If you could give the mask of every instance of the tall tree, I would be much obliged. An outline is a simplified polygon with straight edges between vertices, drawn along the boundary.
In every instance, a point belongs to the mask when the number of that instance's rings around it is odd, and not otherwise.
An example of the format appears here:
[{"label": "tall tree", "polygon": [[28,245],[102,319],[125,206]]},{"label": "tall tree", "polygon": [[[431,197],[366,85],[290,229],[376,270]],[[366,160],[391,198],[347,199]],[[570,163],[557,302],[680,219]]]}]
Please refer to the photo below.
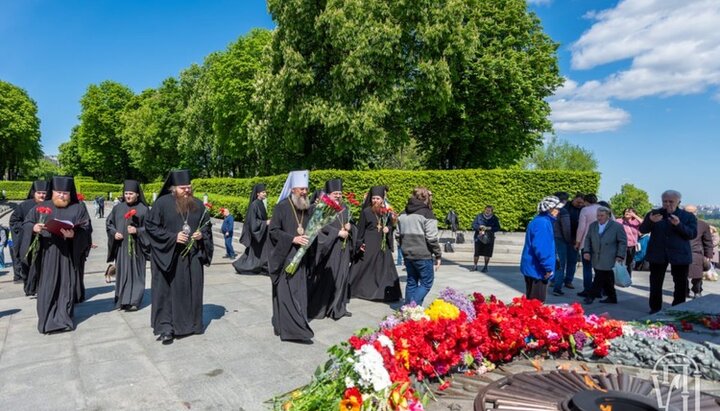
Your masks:
[{"label": "tall tree", "polygon": [[105,81],[97,85],[90,85],[80,101],[82,109],[79,119],[80,123],[76,136],[78,153],[83,167],[89,175],[99,181],[110,182],[118,182],[125,178],[137,175],[136,171],[130,167],[130,160],[126,151],[123,147],[121,114],[134,95],[128,87],[113,81]]},{"label": "tall tree", "polygon": [[183,99],[179,81],[174,78],[167,78],[158,89],[149,89],[131,99],[121,116],[123,126],[121,132],[122,146],[127,151],[132,167],[138,170],[146,180],[151,181],[165,176],[168,170],[179,165],[180,159],[177,153],[178,138],[182,129]]},{"label": "tall tree", "polygon": [[536,148],[534,152],[529,156],[522,160],[523,166],[528,169],[545,170],[564,170],[587,171],[597,171],[597,162],[592,152],[577,145],[576,145],[554,137],[542,146]]},{"label": "tall tree", "polygon": [[512,164],[539,144],[542,133],[550,130],[549,105],[543,100],[561,84],[555,52],[557,47],[542,30],[537,17],[527,10],[526,0],[461,0],[446,2],[419,0],[415,2],[370,0],[268,0],[269,9],[278,25],[273,37],[265,71],[257,78],[257,113],[252,123],[252,138],[266,153],[263,169],[274,172],[293,167],[320,167],[363,168],[375,165],[374,158],[388,147],[402,148],[414,138],[423,152],[428,154],[429,166],[443,168],[492,167]]},{"label": "tall tree", "polygon": [[40,121],[37,115],[37,105],[29,96],[26,91],[9,83],[0,80],[0,179],[6,178],[13,179],[25,168],[35,163],[42,153],[40,142]]},{"label": "tall tree", "polygon": [[58,159],[59,160],[61,173],[68,175],[86,175],[87,173],[84,167],[83,167],[79,152],[77,135],[79,131],[79,125],[75,125],[71,131],[70,137],[69,141],[60,144]]},{"label": "tall tree", "polygon": [[627,208],[631,208],[635,209],[638,215],[642,217],[651,210],[652,206],[647,192],[629,183],[621,186],[620,192],[611,197],[610,203],[613,208],[613,212],[618,216],[622,216],[623,211]]}]

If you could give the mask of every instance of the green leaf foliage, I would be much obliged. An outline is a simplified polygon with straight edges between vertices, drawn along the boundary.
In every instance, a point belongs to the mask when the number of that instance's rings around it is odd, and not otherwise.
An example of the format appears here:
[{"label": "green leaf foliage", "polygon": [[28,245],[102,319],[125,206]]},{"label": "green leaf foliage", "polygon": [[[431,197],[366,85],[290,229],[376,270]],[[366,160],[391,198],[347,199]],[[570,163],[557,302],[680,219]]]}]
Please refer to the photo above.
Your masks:
[{"label": "green leaf foliage", "polygon": [[634,208],[639,217],[642,217],[653,208],[647,192],[629,183],[621,186],[620,192],[611,197],[610,201],[614,214],[619,217],[623,217],[623,211],[627,208]]},{"label": "green leaf foliage", "polygon": [[11,179],[15,179],[21,172],[34,165],[41,155],[40,134],[40,121],[37,115],[37,104],[29,96],[25,90],[4,81],[0,81],[0,178],[6,175]]},{"label": "green leaf foliage", "polygon": [[597,162],[592,152],[581,147],[553,137],[552,139],[542,146],[536,148],[535,151],[521,162],[523,167],[527,169],[538,170],[563,170],[586,171],[596,171],[598,166]]},{"label": "green leaf foliage", "polygon": [[413,138],[427,160],[426,168],[450,169],[476,167],[490,168],[510,165],[531,152],[551,126],[547,117],[550,110],[545,100],[561,83],[556,56],[557,45],[543,32],[537,17],[529,11],[525,0],[392,1],[370,0],[270,0],[267,5],[277,24],[264,70],[257,78],[255,101],[257,107],[250,131],[256,145],[264,149],[258,168],[271,172],[304,167],[358,169],[382,167],[377,157],[392,149],[405,147]]}]

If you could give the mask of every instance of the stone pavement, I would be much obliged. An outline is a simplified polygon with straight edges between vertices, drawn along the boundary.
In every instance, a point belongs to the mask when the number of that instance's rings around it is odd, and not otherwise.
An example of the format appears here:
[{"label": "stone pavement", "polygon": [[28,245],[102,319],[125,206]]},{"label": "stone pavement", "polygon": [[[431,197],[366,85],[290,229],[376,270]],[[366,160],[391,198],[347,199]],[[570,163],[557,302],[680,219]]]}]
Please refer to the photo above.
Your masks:
[{"label": "stone pavement", "polygon": [[[170,410],[203,409],[254,410],[268,409],[266,401],[274,395],[289,391],[307,382],[316,367],[327,359],[327,347],[347,339],[356,329],[374,326],[393,309],[385,304],[353,299],[348,307],[354,316],[336,321],[327,319],[311,322],[316,337],[313,346],[284,343],[274,336],[271,327],[270,280],[263,276],[240,276],[235,274],[229,260],[221,258],[224,253],[220,236],[215,237],[216,257],[211,267],[206,270],[204,304],[205,333],[176,340],[172,345],[164,346],[155,340],[150,327],[149,289],[141,311],[121,312],[113,309],[114,286],[104,282],[106,243],[104,220],[94,219],[94,242],[99,247],[92,251],[87,266],[86,283],[88,300],[75,307],[76,331],[44,336],[37,332],[35,300],[24,296],[21,284],[13,284],[10,269],[0,270],[0,410],[45,410],[166,409]],[[524,282],[516,264],[491,264],[490,273],[469,272],[467,263],[457,264],[444,260],[428,302],[444,287],[454,287],[465,292],[477,291],[507,300],[524,292]],[[636,285],[618,292],[620,305],[594,304],[586,307],[589,312],[606,313],[619,319],[636,320],[647,315],[648,272],[634,274]],[[549,296],[548,303],[570,303],[575,293],[567,293],[565,297]],[[720,294],[720,284],[708,283],[705,294]],[[665,291],[666,304],[672,300],[671,291]],[[673,280],[667,279],[666,289],[671,290]],[[0,221],[7,224],[7,214]],[[581,280],[576,279],[575,284],[579,288]],[[404,283],[404,271],[399,271]]]}]

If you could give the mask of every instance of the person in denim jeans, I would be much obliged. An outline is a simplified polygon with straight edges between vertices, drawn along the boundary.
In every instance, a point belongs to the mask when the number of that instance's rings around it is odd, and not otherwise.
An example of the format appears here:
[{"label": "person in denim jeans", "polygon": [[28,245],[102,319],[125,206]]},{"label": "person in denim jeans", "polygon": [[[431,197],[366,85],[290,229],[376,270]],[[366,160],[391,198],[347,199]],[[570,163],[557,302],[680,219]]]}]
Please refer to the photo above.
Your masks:
[{"label": "person in denim jeans", "polygon": [[407,275],[405,298],[406,305],[413,302],[421,306],[425,297],[429,292],[434,281],[434,273],[439,267],[441,263],[441,249],[439,240],[437,220],[431,209],[431,201],[429,191],[423,187],[417,187],[408,201],[405,211],[398,217],[398,233],[399,243],[402,248]]}]

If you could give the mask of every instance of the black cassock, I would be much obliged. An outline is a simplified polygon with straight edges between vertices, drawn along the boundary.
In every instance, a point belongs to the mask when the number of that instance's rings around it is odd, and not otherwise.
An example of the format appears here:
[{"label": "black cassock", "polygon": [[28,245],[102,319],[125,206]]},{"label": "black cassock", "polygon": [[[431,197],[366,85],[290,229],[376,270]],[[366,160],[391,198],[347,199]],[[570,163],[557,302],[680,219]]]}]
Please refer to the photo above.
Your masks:
[{"label": "black cassock", "polygon": [[351,235],[345,240],[337,235],[344,224],[349,223],[349,214],[346,208],[329,224],[320,231],[317,241],[316,261],[313,274],[310,278],[308,316],[315,319],[329,317],[336,320],[342,318],[347,313],[346,306],[349,300],[349,284],[350,264],[353,247],[353,232],[356,236],[357,229],[350,228]]},{"label": "black cassock", "polygon": [[[80,251],[80,257],[77,263],[78,278],[75,289],[75,302],[77,303],[85,301],[85,286],[84,282],[85,266],[88,257],[92,246],[92,240],[85,245],[84,244],[85,249]],[[92,238],[92,227],[91,220],[88,216],[88,223],[87,228],[90,239]],[[78,203],[85,209],[85,213],[89,216],[90,215],[84,202]]]},{"label": "black cassock", "polygon": [[54,219],[69,221],[76,225],[74,238],[68,240],[43,230],[39,235],[39,251],[33,259],[32,264],[37,266],[41,273],[38,283],[37,294],[38,331],[43,333],[74,328],[73,317],[73,310],[77,295],[77,288],[81,271],[80,265],[91,243],[91,235],[90,220],[86,207],[82,204],[72,204],[64,208],[56,208],[51,201],[46,201],[39,204],[29,212],[23,224],[23,244],[21,252],[25,256],[34,237],[33,226],[41,220],[37,207],[48,207],[53,211],[45,218],[45,222]]},{"label": "black cassock", "polygon": [[243,255],[234,262],[233,266],[238,274],[268,274],[268,268],[269,243],[267,241],[268,232],[267,213],[265,206],[262,200],[257,199],[250,204],[248,209],[245,222],[243,226],[243,231],[239,240],[246,248]]},{"label": "black cassock", "polygon": [[[126,306],[133,306],[140,307],[144,293],[145,287],[147,257],[149,256],[149,241],[145,228],[145,220],[149,212],[148,208],[145,204],[138,202],[130,206],[125,202],[121,202],[112,209],[106,220],[106,229],[108,237],[108,257],[107,262],[115,261],[116,275],[115,303],[117,309]],[[132,235],[127,232],[128,224],[137,227],[137,234]],[[136,210],[136,214],[128,219],[124,216],[131,210]],[[116,240],[114,235],[119,232],[123,235],[123,240]],[[131,251],[129,238],[133,236],[134,242]]]},{"label": "black cassock", "polygon": [[13,263],[14,274],[15,278],[22,278],[24,282],[25,295],[34,295],[37,289],[38,273],[39,275],[38,267],[33,267],[32,271],[24,259],[21,253],[23,230],[23,223],[31,209],[35,207],[36,203],[34,199],[29,199],[22,202],[18,205],[10,216],[9,223],[13,238],[13,245],[11,252]]},{"label": "black cassock", "polygon": [[[196,242],[187,256],[180,256],[186,245],[177,243],[177,234],[183,230],[184,218],[176,209],[175,198],[171,195],[165,195],[158,198],[151,209],[145,221],[145,229],[150,241],[151,251],[152,295],[151,323],[155,334],[169,333],[175,335],[199,334],[203,332],[202,314],[203,310],[204,266],[210,266],[213,253],[212,234],[210,224],[205,224],[201,230],[203,238]],[[200,200],[194,199],[196,209],[187,215],[187,222],[193,232],[199,227],[201,216],[204,222],[209,219],[209,214],[204,214],[204,206]]]},{"label": "black cassock", "polygon": [[[272,283],[272,306],[273,310],[272,323],[275,333],[283,340],[309,340],[315,335],[309,325],[307,314],[308,301],[307,286],[307,277],[313,257],[313,247],[310,248],[303,258],[295,274],[290,275],[285,272],[285,267],[290,263],[300,246],[293,244],[292,240],[297,235],[298,223],[293,212],[294,205],[287,199],[279,203],[275,208],[269,228],[269,239],[272,245],[269,258],[269,271]],[[312,207],[304,212],[296,210],[298,218],[302,219],[302,225],[304,229],[312,214]]]},{"label": "black cassock", "polygon": [[[358,258],[351,267],[350,283],[351,297],[356,298],[388,302],[400,301],[401,293],[398,274],[392,257],[393,230],[390,224],[389,231],[385,236],[377,227],[379,221],[377,215],[373,212],[371,207],[367,207],[362,211],[358,227],[357,248],[365,243],[365,251],[358,254]],[[384,251],[380,245],[384,237],[385,243]]]}]

